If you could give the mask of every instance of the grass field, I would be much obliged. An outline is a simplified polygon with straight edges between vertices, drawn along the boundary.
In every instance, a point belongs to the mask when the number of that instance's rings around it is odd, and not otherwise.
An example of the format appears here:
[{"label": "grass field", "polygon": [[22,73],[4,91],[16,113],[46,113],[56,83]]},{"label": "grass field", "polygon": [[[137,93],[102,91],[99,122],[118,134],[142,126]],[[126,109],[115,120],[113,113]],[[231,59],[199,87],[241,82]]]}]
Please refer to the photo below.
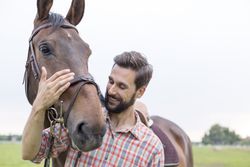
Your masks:
[{"label": "grass field", "polygon": [[202,147],[194,146],[193,149],[195,167],[250,167],[250,147],[246,148],[228,147]]},{"label": "grass field", "polygon": [[23,161],[21,158],[21,147],[20,143],[16,144],[12,143],[3,143],[5,144],[0,144],[0,167],[40,167],[44,166],[42,164],[38,165],[32,163],[28,161]]},{"label": "grass field", "polygon": [[[195,146],[193,147],[194,159],[194,167],[250,167],[250,148],[243,148],[221,147],[203,147]],[[43,165],[44,164],[37,165],[32,163],[28,161],[23,161],[21,158],[21,144],[5,143],[4,144],[0,144],[0,167],[42,167]]]}]

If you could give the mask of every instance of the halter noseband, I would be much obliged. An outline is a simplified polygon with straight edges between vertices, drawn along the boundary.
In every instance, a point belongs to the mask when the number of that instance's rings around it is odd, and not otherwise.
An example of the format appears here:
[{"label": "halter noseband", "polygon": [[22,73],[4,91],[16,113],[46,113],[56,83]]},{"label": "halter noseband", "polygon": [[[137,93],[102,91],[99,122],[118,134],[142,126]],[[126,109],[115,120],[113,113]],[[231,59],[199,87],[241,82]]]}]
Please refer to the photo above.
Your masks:
[{"label": "halter noseband", "polygon": [[[33,38],[37,35],[40,30],[53,26],[52,23],[46,23],[42,25],[33,30],[33,31],[29,40],[29,48],[30,46],[31,55],[29,56],[28,54],[28,58],[26,63],[25,76],[24,74],[25,90],[26,96],[28,99],[29,101],[28,92],[28,70],[30,65],[31,65],[31,69],[34,77],[36,80],[40,78],[41,74],[40,70],[36,57],[33,45]],[[69,86],[77,85],[75,84],[81,83],[68,107],[68,108],[64,114],[64,121],[65,125],[67,124],[67,120],[75,101],[82,87],[87,84],[91,84],[95,86],[97,90],[98,96],[102,95],[101,94],[99,87],[96,83],[91,75],[91,74],[88,73],[87,75],[76,76],[70,83],[71,85]],[[68,23],[65,23],[60,26],[60,27],[64,28],[68,28],[75,29],[78,34],[78,31],[75,26],[72,25]]]}]

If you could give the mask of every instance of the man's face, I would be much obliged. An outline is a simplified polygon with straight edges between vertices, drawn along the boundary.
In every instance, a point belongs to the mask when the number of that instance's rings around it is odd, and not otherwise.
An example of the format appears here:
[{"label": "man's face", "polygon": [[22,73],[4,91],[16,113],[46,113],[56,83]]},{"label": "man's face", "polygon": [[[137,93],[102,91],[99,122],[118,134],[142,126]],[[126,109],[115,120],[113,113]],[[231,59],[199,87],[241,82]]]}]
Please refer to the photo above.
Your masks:
[{"label": "man's face", "polygon": [[108,111],[110,112],[119,113],[125,110],[129,107],[133,105],[137,97],[137,95],[136,86],[134,82],[135,80],[136,72],[130,69],[128,69],[115,65],[112,69],[107,85],[105,97],[105,105]]}]

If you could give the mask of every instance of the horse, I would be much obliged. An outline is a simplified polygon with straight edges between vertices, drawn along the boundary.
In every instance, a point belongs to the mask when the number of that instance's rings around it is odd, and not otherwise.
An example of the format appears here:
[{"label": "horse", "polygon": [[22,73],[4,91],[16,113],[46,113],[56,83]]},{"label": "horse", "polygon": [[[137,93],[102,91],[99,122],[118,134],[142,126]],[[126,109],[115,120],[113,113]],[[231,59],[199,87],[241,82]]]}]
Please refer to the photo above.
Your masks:
[{"label": "horse", "polygon": [[[158,135],[161,140],[162,135],[161,137],[160,135],[162,131],[167,137],[168,138],[164,140],[167,140],[169,140],[174,147],[177,154],[178,160],[173,161],[176,163],[165,164],[165,166],[172,167],[193,167],[193,165],[192,144],[189,137],[188,136],[183,130],[183,129],[173,122],[169,120],[159,116],[152,116],[150,117],[153,121],[152,130],[154,131],[156,135]],[[163,140],[163,145],[164,143],[164,141]],[[167,157],[168,155],[164,156]]]},{"label": "horse", "polygon": [[[61,110],[63,114],[64,123],[68,131],[71,142],[74,147],[82,151],[91,151],[101,146],[106,130],[106,124],[104,115],[99,97],[100,91],[98,86],[91,75],[88,71],[88,59],[91,53],[91,50],[88,44],[81,39],[75,26],[79,24],[84,14],[85,4],[85,0],[72,0],[70,8],[65,18],[58,13],[49,13],[54,0],[37,0],[37,13],[33,23],[34,27],[29,42],[29,48],[24,77],[26,97],[31,105],[36,97],[41,73],[41,67],[44,66],[47,70],[47,76],[50,77],[56,72],[63,69],[69,69],[76,74],[70,86],[60,97],[58,101],[53,106],[52,110]],[[44,127],[46,128],[50,126],[50,120],[46,116],[44,123]],[[62,165],[58,165],[53,160],[54,166],[63,166],[65,159],[64,157],[64,161],[58,161]]]},{"label": "horse", "polygon": [[147,108],[145,104],[139,101],[138,100],[135,104],[135,108],[141,120],[144,124],[152,129],[154,133],[158,136],[162,143],[164,148],[165,157],[165,161],[164,166],[167,167],[193,167],[193,161],[192,144],[190,139],[183,129],[173,122],[169,120],[159,116],[154,115],[150,117]]}]

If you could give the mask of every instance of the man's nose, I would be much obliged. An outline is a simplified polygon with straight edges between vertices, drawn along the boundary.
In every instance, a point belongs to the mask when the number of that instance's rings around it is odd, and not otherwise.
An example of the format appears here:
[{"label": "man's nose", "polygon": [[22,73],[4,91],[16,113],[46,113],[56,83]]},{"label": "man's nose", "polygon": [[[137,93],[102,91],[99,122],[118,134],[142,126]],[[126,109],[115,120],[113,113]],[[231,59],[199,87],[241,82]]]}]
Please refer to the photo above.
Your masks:
[{"label": "man's nose", "polygon": [[115,95],[117,91],[116,92],[116,87],[113,83],[113,86],[112,84],[108,90],[109,95]]}]

